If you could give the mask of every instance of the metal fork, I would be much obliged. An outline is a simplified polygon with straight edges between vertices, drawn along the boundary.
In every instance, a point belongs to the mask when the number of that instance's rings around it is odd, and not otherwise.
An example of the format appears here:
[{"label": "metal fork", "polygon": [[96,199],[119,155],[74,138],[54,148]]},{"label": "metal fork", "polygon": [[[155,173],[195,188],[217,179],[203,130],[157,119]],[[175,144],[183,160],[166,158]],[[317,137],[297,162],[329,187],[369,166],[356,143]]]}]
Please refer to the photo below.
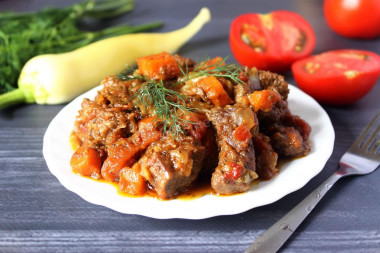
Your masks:
[{"label": "metal fork", "polygon": [[256,239],[244,253],[263,252],[275,252],[281,248],[281,247],[313,209],[327,192],[340,178],[351,175],[363,175],[373,172],[380,165],[380,111],[358,137],[348,150],[342,157],[339,163],[340,168],[315,190],[282,218]]}]

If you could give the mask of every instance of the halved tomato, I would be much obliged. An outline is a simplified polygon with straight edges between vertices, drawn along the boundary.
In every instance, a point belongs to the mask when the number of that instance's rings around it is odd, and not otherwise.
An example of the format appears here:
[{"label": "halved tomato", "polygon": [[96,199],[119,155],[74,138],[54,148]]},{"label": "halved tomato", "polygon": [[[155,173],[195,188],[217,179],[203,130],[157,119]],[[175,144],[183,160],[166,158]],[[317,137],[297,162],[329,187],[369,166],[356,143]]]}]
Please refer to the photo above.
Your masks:
[{"label": "halved tomato", "polygon": [[315,33],[310,25],[303,17],[296,13],[288,11],[281,10],[265,14],[252,13],[239,16],[231,23],[229,39],[232,52],[237,61],[242,65],[275,72],[283,72],[288,70],[293,62],[310,55],[314,48],[316,43]]},{"label": "halved tomato", "polygon": [[355,102],[368,93],[374,86],[380,74],[380,56],[371,52],[360,50],[335,50],[312,56],[296,62],[292,65],[292,71],[296,82],[300,88],[320,102],[335,105],[347,105]]}]

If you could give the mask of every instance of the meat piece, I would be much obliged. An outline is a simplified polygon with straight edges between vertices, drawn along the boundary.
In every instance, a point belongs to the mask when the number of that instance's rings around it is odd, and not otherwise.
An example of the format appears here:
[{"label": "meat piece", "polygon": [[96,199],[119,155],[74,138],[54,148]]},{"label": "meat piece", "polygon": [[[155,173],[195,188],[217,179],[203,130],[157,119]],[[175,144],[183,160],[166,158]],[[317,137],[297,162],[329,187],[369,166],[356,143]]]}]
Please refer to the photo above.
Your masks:
[{"label": "meat piece", "polygon": [[256,171],[260,179],[268,180],[278,173],[277,166],[278,155],[273,149],[270,143],[270,138],[265,135],[261,133],[253,137],[253,141],[255,149],[256,159]]},{"label": "meat piece", "polygon": [[196,62],[189,58],[184,57],[177,54],[173,56],[175,59],[177,63],[181,70],[183,70],[185,72],[189,72],[193,71],[193,70],[195,66]]},{"label": "meat piece", "polygon": [[225,108],[215,107],[208,112],[207,115],[208,118],[216,129],[218,141],[224,140],[235,149],[239,151],[245,150],[249,142],[250,138],[244,139],[236,138],[236,134],[235,130],[241,129],[242,126],[248,129],[251,134],[255,134],[258,133],[259,124],[256,115],[251,108],[247,107],[233,106],[226,106]]},{"label": "meat piece", "polygon": [[140,152],[144,150],[152,143],[158,140],[162,137],[162,132],[156,128],[157,124],[155,117],[148,117],[141,120],[138,124],[138,131],[134,133],[131,137],[127,138],[121,138],[111,145],[107,145],[107,150],[108,156],[104,162],[101,169],[101,173],[103,177],[106,181],[119,181],[120,177],[120,171],[125,167],[131,167],[135,163],[138,158]]},{"label": "meat piece", "polygon": [[136,87],[139,82],[139,80],[124,81],[119,79],[115,76],[109,76],[104,79],[100,84],[103,85],[103,89],[99,91],[97,97],[94,99],[100,104],[106,104],[110,106],[117,107],[121,107],[124,109],[128,109],[133,105],[130,98],[134,91],[131,91],[132,87]]},{"label": "meat piece", "polygon": [[243,106],[248,106],[253,103],[250,103],[249,96],[253,96],[254,91],[260,91],[267,90],[277,92],[281,95],[281,100],[277,99],[273,102],[273,106],[266,110],[258,110],[257,115],[258,119],[260,123],[260,128],[265,129],[271,126],[280,120],[280,119],[288,110],[286,101],[289,91],[287,82],[284,80],[283,76],[273,73],[266,71],[257,70],[256,68],[247,69],[249,68],[245,69],[245,73],[248,77],[248,83],[238,84],[234,86],[235,104]]},{"label": "meat piece", "polygon": [[114,108],[104,107],[88,99],[84,99],[82,103],[82,109],[80,110],[75,122],[74,128],[74,132],[83,145],[99,148],[113,143],[119,138],[124,137],[136,131],[137,125],[134,119],[134,113],[127,113],[119,108]]},{"label": "meat piece", "polygon": [[217,193],[224,194],[231,194],[245,191],[249,189],[251,182],[258,176],[255,172],[255,157],[254,148],[252,140],[252,133],[256,134],[258,127],[256,116],[250,108],[235,106],[227,106],[224,108],[216,107],[211,110],[207,115],[209,119],[215,127],[217,133],[218,145],[220,151],[219,156],[219,162],[212,176],[211,183],[212,187]]},{"label": "meat piece", "polygon": [[234,148],[225,141],[221,141],[223,142],[219,142],[220,151],[219,156],[219,162],[216,168],[214,173],[212,174],[211,183],[212,188],[219,194],[231,194],[243,192],[247,191],[250,187],[252,181],[258,177],[255,171],[255,158],[254,149],[251,140],[249,145],[246,150],[238,153]]},{"label": "meat piece", "polygon": [[271,137],[271,143],[276,151],[283,157],[293,157],[302,156],[306,150],[303,144],[303,139],[300,133],[293,127],[277,126],[274,133]]},{"label": "meat piece", "polygon": [[300,133],[304,140],[308,140],[311,130],[311,128],[309,124],[298,116],[294,115],[291,114],[289,110],[287,113],[283,115],[282,120],[281,120],[283,124],[287,126],[291,126],[297,129]]},{"label": "meat piece", "polygon": [[238,84],[234,86],[234,98],[235,104],[242,106],[249,106],[250,104],[247,94],[251,93],[245,84],[245,83],[242,84]]},{"label": "meat piece", "polygon": [[280,93],[282,97],[283,100],[287,100],[288,94],[289,93],[288,84],[284,79],[284,77],[278,74],[267,71],[258,71],[259,81],[260,81],[261,89],[271,89],[276,91]]},{"label": "meat piece", "polygon": [[268,134],[268,129],[269,129],[274,125],[278,123],[284,115],[288,113],[289,109],[288,110],[287,102],[283,100],[276,102],[276,104],[268,111],[258,111],[257,113],[257,117],[259,121],[260,125],[260,129],[261,129],[263,133]]},{"label": "meat piece", "polygon": [[204,157],[205,150],[203,146],[192,137],[184,137],[182,140],[174,141],[171,136],[166,136],[166,137],[151,145],[139,161],[141,168],[141,174],[157,192],[159,198],[164,199],[172,198],[185,189],[190,186],[197,177],[201,169]]},{"label": "meat piece", "polygon": [[207,178],[211,178],[211,176],[218,164],[218,146],[216,140],[216,132],[213,126],[210,123],[210,126],[206,128],[206,132],[201,141],[202,144],[205,148],[205,158],[202,165],[202,169],[200,173],[200,176]]},{"label": "meat piece", "polygon": [[271,143],[275,151],[282,157],[291,158],[303,156],[308,154],[311,149],[310,145],[309,136],[311,131],[311,127],[303,120],[299,117],[291,114],[288,109],[281,117],[279,121],[271,126],[266,128],[266,132],[271,139]]},{"label": "meat piece", "polygon": [[284,80],[283,76],[266,71],[257,70],[255,67],[246,71],[249,78],[248,84],[245,90],[249,90],[251,92],[250,96],[256,91],[269,90],[278,92],[281,96],[281,100],[277,99],[275,104],[268,110],[257,110],[257,116],[260,126],[260,131],[270,137],[273,148],[281,157],[296,157],[306,155],[310,150],[309,138],[310,126],[304,121],[298,117],[292,115],[287,105],[287,99],[289,91],[287,82]]}]

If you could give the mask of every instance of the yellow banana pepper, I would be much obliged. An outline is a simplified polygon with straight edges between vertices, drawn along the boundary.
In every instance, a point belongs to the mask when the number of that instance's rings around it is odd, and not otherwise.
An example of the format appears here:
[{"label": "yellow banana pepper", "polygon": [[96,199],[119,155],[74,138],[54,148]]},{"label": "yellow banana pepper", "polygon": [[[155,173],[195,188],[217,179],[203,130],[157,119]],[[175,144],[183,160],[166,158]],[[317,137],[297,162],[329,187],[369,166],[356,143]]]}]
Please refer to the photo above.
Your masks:
[{"label": "yellow banana pepper", "polygon": [[128,65],[130,66],[135,65],[136,59],[140,57],[165,51],[172,53],[178,51],[180,47],[193,37],[211,18],[208,8],[202,8],[199,14],[186,26],[178,30],[166,33],[151,33],[129,34],[105,39],[88,45],[70,52],[58,54],[49,54],[37,56],[29,60],[23,68],[18,81],[19,88],[8,93],[0,95],[0,108],[20,103],[58,104],[67,102],[84,92],[98,85],[105,76],[118,74]]}]

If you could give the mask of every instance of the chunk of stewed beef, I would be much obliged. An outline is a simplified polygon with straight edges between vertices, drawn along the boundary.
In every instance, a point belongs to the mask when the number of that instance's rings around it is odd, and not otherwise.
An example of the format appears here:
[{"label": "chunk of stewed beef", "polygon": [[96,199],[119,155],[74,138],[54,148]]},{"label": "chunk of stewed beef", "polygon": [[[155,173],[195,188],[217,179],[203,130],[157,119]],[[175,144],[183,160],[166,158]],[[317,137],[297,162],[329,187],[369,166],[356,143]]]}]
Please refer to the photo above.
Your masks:
[{"label": "chunk of stewed beef", "polygon": [[246,69],[245,71],[248,77],[248,82],[245,84],[240,84],[235,86],[235,102],[239,104],[248,106],[250,103],[248,100],[247,96],[255,92],[255,91],[270,90],[277,92],[281,95],[281,100],[274,104],[271,110],[257,110],[257,115],[260,125],[260,129],[265,129],[271,126],[279,121],[282,116],[288,111],[287,102],[288,92],[289,94],[288,83],[284,79],[284,77],[278,74],[266,71],[258,70],[255,67],[250,69]]},{"label": "chunk of stewed beef", "polygon": [[137,130],[137,125],[134,119],[135,114],[126,112],[120,108],[111,108],[104,106],[85,98],[82,103],[82,108],[76,118],[74,129],[74,133],[83,145],[97,148],[114,143],[119,138],[127,136]]},{"label": "chunk of stewed beef", "polygon": [[139,161],[141,168],[141,174],[157,192],[159,198],[164,199],[172,198],[185,189],[190,187],[200,172],[204,157],[205,151],[204,147],[192,137],[185,137],[180,140],[175,141],[171,136],[167,136],[148,147],[145,153]]},{"label": "chunk of stewed beef", "polygon": [[132,94],[134,94],[136,88],[141,80],[123,80],[116,76],[107,76],[101,83],[103,89],[99,91],[95,99],[96,102],[114,107],[121,107],[124,109],[128,109],[133,105],[130,98]]},{"label": "chunk of stewed beef", "polygon": [[217,193],[224,194],[231,194],[245,191],[249,189],[252,181],[258,177],[255,171],[255,153],[252,138],[252,134],[257,134],[258,128],[258,124],[256,116],[250,107],[231,106],[223,107],[215,107],[207,113],[207,116],[215,128],[217,135],[217,140],[219,151],[219,163],[212,175],[211,182],[212,187]]},{"label": "chunk of stewed beef", "polygon": [[259,134],[253,137],[253,141],[255,149],[256,159],[256,171],[260,179],[268,180],[278,173],[277,164],[278,159],[278,155],[273,149],[270,143],[270,138],[260,132]]},{"label": "chunk of stewed beef", "polygon": [[271,139],[271,143],[275,151],[282,157],[291,158],[298,157],[306,155],[310,152],[311,148],[309,138],[311,128],[308,123],[301,119],[300,116],[292,115],[289,111],[281,117],[280,121],[275,124],[271,127],[267,128],[266,132],[267,132]]},{"label": "chunk of stewed beef", "polygon": [[288,87],[288,83],[285,81],[283,76],[278,74],[274,73],[268,71],[258,70],[256,68],[252,68],[246,71],[248,76],[248,85],[250,92],[252,92],[258,90],[270,89],[279,92],[281,95],[283,100],[287,100],[288,95],[289,91]]},{"label": "chunk of stewed beef", "polygon": [[173,56],[181,70],[183,70],[185,72],[189,72],[193,71],[194,68],[196,64],[196,62],[189,58],[184,57],[177,54]]}]

